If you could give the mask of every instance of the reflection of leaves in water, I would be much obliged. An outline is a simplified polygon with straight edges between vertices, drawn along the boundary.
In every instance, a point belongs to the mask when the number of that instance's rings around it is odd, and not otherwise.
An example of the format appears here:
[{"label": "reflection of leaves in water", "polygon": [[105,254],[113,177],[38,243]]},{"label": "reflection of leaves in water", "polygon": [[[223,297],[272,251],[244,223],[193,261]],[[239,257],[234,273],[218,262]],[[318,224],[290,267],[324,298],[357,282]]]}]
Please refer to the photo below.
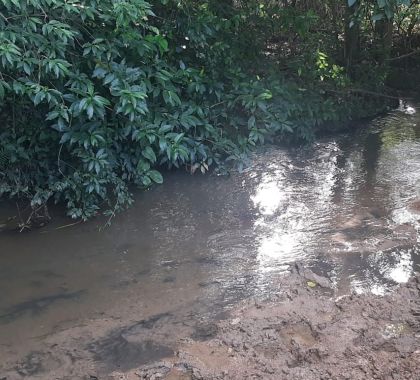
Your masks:
[{"label": "reflection of leaves in water", "polygon": [[68,293],[61,293],[49,296],[39,298],[23,302],[15,305],[7,309],[5,313],[0,315],[0,323],[8,323],[21,316],[24,314],[29,313],[32,315],[38,314],[46,309],[51,305],[61,300],[68,300],[77,299],[85,291],[81,290],[76,292]]},{"label": "reflection of leaves in water", "polygon": [[385,149],[388,149],[393,147],[404,141],[412,141],[416,139],[416,135],[414,125],[406,120],[402,120],[393,118],[388,122],[387,122],[382,130],[381,135],[382,144]]}]

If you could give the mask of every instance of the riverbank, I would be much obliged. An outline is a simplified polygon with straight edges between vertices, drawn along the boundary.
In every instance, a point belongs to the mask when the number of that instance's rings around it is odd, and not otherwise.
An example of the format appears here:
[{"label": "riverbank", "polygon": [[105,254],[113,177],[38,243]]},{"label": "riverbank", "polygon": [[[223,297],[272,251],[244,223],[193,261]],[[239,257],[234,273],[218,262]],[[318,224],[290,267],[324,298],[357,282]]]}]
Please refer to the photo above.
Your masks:
[{"label": "riverbank", "polygon": [[329,280],[298,264],[292,270],[273,283],[273,291],[268,298],[249,298],[236,305],[216,321],[205,321],[199,316],[190,316],[181,323],[173,325],[170,313],[156,314],[137,322],[106,318],[87,321],[75,327],[60,330],[43,338],[46,349],[32,352],[20,361],[6,368],[6,355],[0,367],[0,379],[5,380],[38,379],[83,380],[158,380],[212,380],[231,379],[356,380],[379,379],[416,380],[420,369],[420,275],[415,276],[407,283],[385,296],[366,294],[339,296]]},{"label": "riverbank", "polygon": [[418,379],[420,368],[420,276],[416,277],[393,293],[384,297],[369,294],[338,297],[328,286],[329,281],[314,274],[310,271],[301,269],[285,276],[277,286],[282,290],[269,301],[261,303],[251,300],[236,308],[227,319],[217,324],[217,331],[210,340],[187,339],[181,342],[174,355],[165,360],[124,373],[114,373],[112,378],[119,379],[272,379],[316,380],[361,379]]}]

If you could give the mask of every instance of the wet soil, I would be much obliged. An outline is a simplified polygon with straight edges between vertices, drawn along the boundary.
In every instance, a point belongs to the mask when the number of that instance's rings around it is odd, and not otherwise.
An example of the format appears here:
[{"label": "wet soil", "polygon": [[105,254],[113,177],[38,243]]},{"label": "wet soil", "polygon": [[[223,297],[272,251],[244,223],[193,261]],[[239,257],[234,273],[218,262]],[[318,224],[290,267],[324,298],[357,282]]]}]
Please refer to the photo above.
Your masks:
[{"label": "wet soil", "polygon": [[[420,378],[420,274],[386,296],[368,294],[351,294],[339,297],[330,280],[297,263],[290,273],[284,274],[273,286],[273,293],[264,300],[247,298],[217,321],[211,323],[199,321],[197,316],[185,317],[183,323],[174,321],[173,315],[168,313],[154,315],[149,318],[108,330],[106,320],[98,320],[44,337],[50,348],[42,351],[33,351],[16,365],[0,373],[2,380],[32,379],[95,380],[136,380],[140,379],[195,380],[237,379],[352,380],[378,379],[383,380],[416,380]],[[105,328],[106,333],[96,334]]]},{"label": "wet soil", "polygon": [[[160,362],[147,365],[125,373],[114,373],[115,379],[275,379],[315,380],[326,379],[336,380],[397,379],[420,379],[420,276],[413,278],[394,293],[383,297],[372,295],[351,295],[339,297],[332,291],[324,289],[298,271],[287,275],[276,285],[283,290],[273,295],[271,300],[260,303],[248,300],[232,312],[228,319],[218,323],[216,336],[206,341],[189,339],[179,345],[173,355]],[[321,278],[315,274],[314,278]]]}]

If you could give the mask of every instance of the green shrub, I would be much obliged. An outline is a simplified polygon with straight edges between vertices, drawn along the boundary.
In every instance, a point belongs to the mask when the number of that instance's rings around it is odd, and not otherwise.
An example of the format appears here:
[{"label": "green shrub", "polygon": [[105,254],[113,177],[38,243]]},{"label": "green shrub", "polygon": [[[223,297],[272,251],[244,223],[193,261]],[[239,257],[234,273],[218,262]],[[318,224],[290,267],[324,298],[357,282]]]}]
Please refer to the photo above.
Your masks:
[{"label": "green shrub", "polygon": [[[164,181],[157,168],[164,166],[205,172],[213,165],[220,168],[230,160],[240,167],[253,146],[273,138],[311,140],[314,135],[314,127],[328,121],[351,117],[352,106],[344,107],[347,96],[329,97],[318,83],[342,87],[345,76],[336,65],[334,70],[317,67],[317,50],[308,55],[309,59],[297,67],[292,76],[280,74],[276,63],[264,51],[271,36],[262,26],[273,15],[250,1],[227,16],[213,2],[164,0],[158,1],[128,0],[0,0],[0,111],[3,119],[0,128],[0,195],[28,198],[33,207],[44,204],[50,199],[66,203],[70,217],[87,219],[102,210],[110,216],[131,202],[129,184],[145,187]],[[289,25],[297,25],[296,35],[302,38],[312,33],[302,22],[302,14],[289,15]],[[305,13],[313,21],[314,15]]]}]

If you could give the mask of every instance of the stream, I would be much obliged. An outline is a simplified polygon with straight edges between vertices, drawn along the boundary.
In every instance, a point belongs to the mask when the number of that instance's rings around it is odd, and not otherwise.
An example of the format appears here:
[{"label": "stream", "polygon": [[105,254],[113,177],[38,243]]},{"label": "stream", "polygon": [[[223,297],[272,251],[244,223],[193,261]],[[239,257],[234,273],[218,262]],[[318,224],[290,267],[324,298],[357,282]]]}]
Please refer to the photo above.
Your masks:
[{"label": "stream", "polygon": [[[214,335],[214,324],[225,317],[231,308],[244,299],[268,300],[278,289],[278,279],[298,261],[320,275],[330,278],[338,294],[360,293],[387,294],[399,284],[407,282],[420,265],[420,103],[402,101],[398,109],[345,133],[321,138],[311,146],[287,148],[267,146],[255,153],[251,166],[241,173],[233,173],[229,176],[191,175],[181,171],[166,174],[164,184],[135,194],[135,204],[114,219],[110,227],[103,228],[104,220],[100,218],[76,225],[53,210],[53,222],[45,227],[21,233],[4,229],[0,235],[0,379],[76,379],[79,374],[106,373],[120,369],[128,369],[167,356],[181,339],[191,337],[198,340]],[[17,212],[12,204],[0,203],[0,221]]]}]

